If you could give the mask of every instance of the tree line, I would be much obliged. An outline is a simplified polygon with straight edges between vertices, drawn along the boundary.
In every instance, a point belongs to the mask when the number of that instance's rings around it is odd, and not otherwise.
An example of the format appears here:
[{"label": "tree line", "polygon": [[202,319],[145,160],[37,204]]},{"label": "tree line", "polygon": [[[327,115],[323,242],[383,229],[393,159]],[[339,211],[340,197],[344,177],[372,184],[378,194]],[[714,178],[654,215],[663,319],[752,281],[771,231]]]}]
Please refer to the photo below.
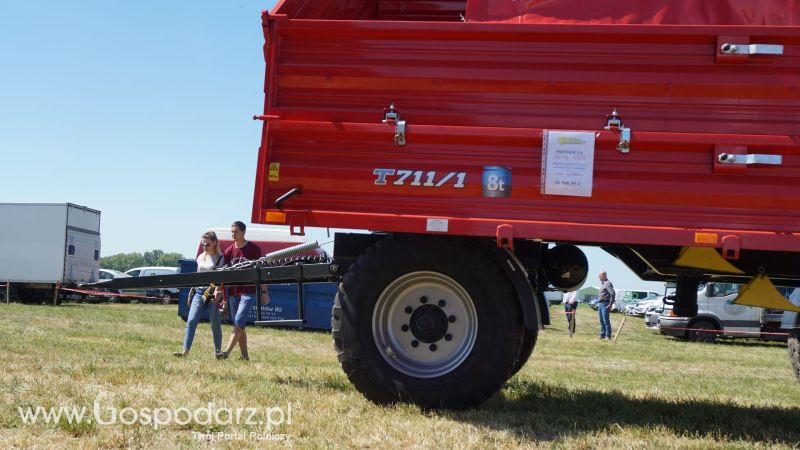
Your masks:
[{"label": "tree line", "polygon": [[150,266],[178,266],[178,260],[182,259],[186,259],[182,254],[173,252],[168,253],[158,249],[141,253],[136,252],[128,253],[122,253],[100,258],[100,268],[117,270],[123,272],[135,267]]}]

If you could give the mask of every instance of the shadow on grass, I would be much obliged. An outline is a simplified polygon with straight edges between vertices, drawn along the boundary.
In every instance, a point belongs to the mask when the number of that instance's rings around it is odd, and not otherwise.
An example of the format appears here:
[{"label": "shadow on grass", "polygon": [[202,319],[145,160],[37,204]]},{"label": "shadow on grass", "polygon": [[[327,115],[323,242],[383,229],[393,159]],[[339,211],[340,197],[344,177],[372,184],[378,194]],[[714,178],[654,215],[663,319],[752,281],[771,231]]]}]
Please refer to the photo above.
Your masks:
[{"label": "shadow on grass", "polygon": [[775,348],[777,347],[786,349],[788,337],[787,338],[782,340],[771,340],[767,341],[761,340],[743,340],[739,339],[735,340],[718,340],[712,345],[717,345],[737,347],[751,348],[760,347]]},{"label": "shadow on grass", "polygon": [[675,342],[684,342],[693,345],[701,345],[716,346],[716,345],[748,348],[765,347],[770,348],[781,347],[785,347],[787,342],[788,337],[782,340],[778,339],[764,340],[740,338],[735,339],[729,338],[722,338],[710,343],[704,342],[697,342],[688,340],[684,338],[671,337],[670,339]]},{"label": "shadow on grass", "polygon": [[325,373],[313,376],[273,375],[270,380],[272,383],[312,390],[327,389],[335,391],[346,392],[354,391],[354,387],[349,382],[345,375],[340,373],[330,374]]},{"label": "shadow on grass", "polygon": [[505,396],[497,396],[478,409],[461,412],[451,411],[439,413],[454,420],[516,433],[521,437],[547,441],[566,436],[607,431],[617,425],[621,427],[666,428],[677,436],[733,440],[769,444],[780,443],[793,446],[800,442],[800,408],[750,407],[704,400],[694,401],[677,400],[673,402],[659,399],[632,399],[619,392],[606,392],[571,390],[546,384],[520,380],[511,380],[504,389]]}]

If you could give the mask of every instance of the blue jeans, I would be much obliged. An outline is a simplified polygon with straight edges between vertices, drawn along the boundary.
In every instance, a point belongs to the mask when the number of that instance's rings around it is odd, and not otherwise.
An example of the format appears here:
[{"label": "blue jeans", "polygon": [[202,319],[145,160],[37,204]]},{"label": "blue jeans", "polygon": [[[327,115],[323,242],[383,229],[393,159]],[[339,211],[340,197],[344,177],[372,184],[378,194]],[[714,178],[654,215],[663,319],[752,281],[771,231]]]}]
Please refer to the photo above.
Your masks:
[{"label": "blue jeans", "polygon": [[229,312],[229,317],[233,325],[240,328],[245,328],[251,312],[253,310],[255,303],[255,295],[243,294],[239,296],[229,296],[228,300]]},{"label": "blue jeans", "polygon": [[611,332],[610,313],[608,308],[609,304],[607,303],[598,303],[598,309],[600,324],[600,337],[604,337],[611,338]]},{"label": "blue jeans", "polygon": [[210,321],[214,344],[215,352],[221,351],[222,339],[221,324],[220,315],[216,304],[210,301],[205,306],[203,303],[203,296],[204,288],[196,291],[191,303],[186,326],[183,348],[186,351],[190,350],[192,345],[197,325],[200,320],[201,311],[208,311],[209,321]]}]

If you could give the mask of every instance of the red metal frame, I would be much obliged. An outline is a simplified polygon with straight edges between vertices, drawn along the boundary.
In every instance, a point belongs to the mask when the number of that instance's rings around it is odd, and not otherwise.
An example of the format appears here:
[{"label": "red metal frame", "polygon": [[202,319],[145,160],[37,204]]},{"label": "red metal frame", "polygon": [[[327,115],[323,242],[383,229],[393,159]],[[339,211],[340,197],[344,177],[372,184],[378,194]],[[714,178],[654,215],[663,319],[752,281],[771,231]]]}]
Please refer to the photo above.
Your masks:
[{"label": "red metal frame", "polygon": [[[273,117],[266,121],[259,154],[252,221],[267,224],[266,213],[284,213],[286,218],[268,222],[288,225],[353,228],[416,233],[436,232],[427,219],[447,219],[447,234],[495,236],[500,225],[511,225],[514,237],[573,242],[721,246],[726,235],[739,238],[740,248],[800,252],[800,30],[796,27],[597,25],[552,25],[291,19],[286,15],[265,15],[265,116]],[[592,198],[547,196],[540,193],[542,133],[548,129],[596,131],[597,138]],[[464,189],[435,189],[375,184],[375,168],[465,173]],[[510,166],[514,181],[512,198],[482,198],[481,177],[484,166]],[[784,44],[785,52],[781,57],[759,56],[731,59],[719,54],[719,40]],[[730,169],[714,162],[721,151],[781,155],[783,164]],[[618,132],[603,130],[605,118],[616,107],[633,132],[630,153],[617,152]],[[381,123],[383,110],[392,101],[408,124],[406,146],[394,145],[394,126]],[[276,198],[296,186],[302,193],[286,201],[280,210],[272,205]],[[280,163],[279,178],[269,181],[266,168],[270,162]]]}]

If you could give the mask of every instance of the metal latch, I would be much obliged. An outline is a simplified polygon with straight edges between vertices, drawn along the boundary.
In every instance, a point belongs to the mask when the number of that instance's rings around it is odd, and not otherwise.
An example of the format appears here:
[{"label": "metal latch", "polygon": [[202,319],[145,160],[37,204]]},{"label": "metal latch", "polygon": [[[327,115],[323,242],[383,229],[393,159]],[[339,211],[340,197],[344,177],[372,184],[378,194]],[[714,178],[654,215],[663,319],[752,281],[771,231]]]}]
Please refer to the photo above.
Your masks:
[{"label": "metal latch", "polygon": [[391,103],[388,108],[384,108],[384,117],[381,123],[392,125],[392,123],[395,127],[394,141],[397,146],[406,146],[406,140],[405,134],[406,130],[406,121],[400,119],[400,116],[395,107],[394,103]]},{"label": "metal latch", "polygon": [[718,156],[719,163],[728,164],[740,164],[749,165],[754,164],[777,165],[782,165],[782,155],[758,154],[740,154],[720,153]]},{"label": "metal latch", "polygon": [[618,115],[616,108],[615,108],[610,115],[607,115],[607,123],[604,129],[608,131],[618,131],[620,134],[620,140],[616,150],[622,153],[628,153],[630,149],[631,132],[630,128],[626,128],[621,121],[622,117]]},{"label": "metal latch", "polygon": [[784,45],[772,44],[741,44],[723,43],[720,47],[720,52],[724,54],[758,55],[783,55],[784,49]]}]

